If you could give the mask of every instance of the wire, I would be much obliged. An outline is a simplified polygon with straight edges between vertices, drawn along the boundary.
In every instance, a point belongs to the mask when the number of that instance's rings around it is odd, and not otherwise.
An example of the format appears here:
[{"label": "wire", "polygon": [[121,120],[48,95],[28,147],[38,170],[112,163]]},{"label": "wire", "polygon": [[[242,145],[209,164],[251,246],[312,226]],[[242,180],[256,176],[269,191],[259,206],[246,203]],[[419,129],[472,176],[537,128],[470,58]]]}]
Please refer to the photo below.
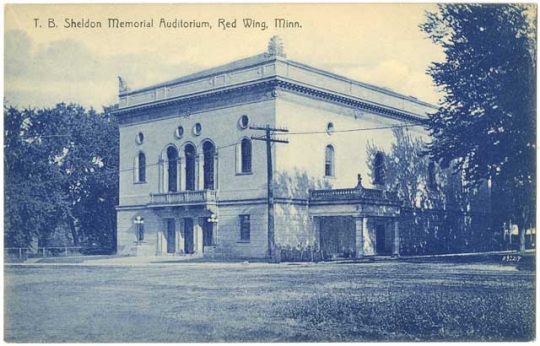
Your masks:
[{"label": "wire", "polygon": [[[329,133],[332,133],[330,134],[338,133],[357,132],[364,131],[379,130],[384,129],[401,128],[406,127],[425,126],[422,124],[405,124],[403,125],[395,125],[380,127],[365,128],[361,128],[342,130],[335,130]],[[325,134],[329,132],[327,131],[309,131],[307,132],[290,132],[282,134],[284,135],[295,135],[316,134]]]},{"label": "wire", "polygon": [[[408,127],[425,126],[421,124],[405,124],[403,125],[398,125],[386,126],[367,128],[360,128],[344,130],[336,130],[331,133],[342,133],[379,130],[386,129]],[[113,174],[119,174],[127,172],[133,172],[139,168],[134,167],[130,167],[109,172],[102,172],[94,174],[91,174],[91,178],[105,176]],[[226,148],[238,145],[238,141],[230,144],[216,147],[202,152],[204,154],[213,152],[217,152]],[[328,132],[326,131],[309,131],[307,132],[292,132],[284,133],[284,135],[298,135],[319,134],[323,134]],[[40,183],[51,182],[63,181],[69,179],[71,176],[65,176],[60,178],[47,180],[41,180]],[[43,135],[38,137],[42,138],[51,137],[67,137],[71,135]],[[162,164],[158,160],[157,162],[146,164],[145,167],[151,167],[156,166]],[[165,160],[161,162],[168,162],[168,160]],[[18,184],[25,184],[24,182]]]},{"label": "wire", "polygon": [[[133,168],[128,168],[106,172],[102,172],[94,174],[90,174],[90,178],[105,176],[113,174],[119,174],[127,172],[131,172],[136,170],[139,168],[131,167]],[[72,177],[69,175],[54,179],[43,180],[39,180],[40,183],[47,183],[63,181],[70,179]],[[203,151],[203,153],[206,153],[223,149],[237,145],[237,142],[232,144],[226,145],[214,148],[213,150]],[[147,164],[146,163],[145,167],[149,167],[156,166],[160,164],[159,160],[158,162]],[[11,186],[16,185],[26,185],[26,182],[22,182],[17,184],[10,184]],[[168,162],[167,160],[162,162]],[[97,172],[100,169],[96,169]],[[74,180],[79,180],[78,178]]]}]

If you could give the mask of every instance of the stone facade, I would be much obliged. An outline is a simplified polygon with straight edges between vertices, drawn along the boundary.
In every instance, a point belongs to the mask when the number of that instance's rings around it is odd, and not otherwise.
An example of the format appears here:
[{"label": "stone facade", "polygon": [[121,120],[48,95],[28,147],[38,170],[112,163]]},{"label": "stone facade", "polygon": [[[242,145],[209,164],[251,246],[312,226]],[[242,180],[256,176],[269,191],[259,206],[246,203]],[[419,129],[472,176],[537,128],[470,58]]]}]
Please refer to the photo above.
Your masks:
[{"label": "stone facade", "polygon": [[[319,70],[287,59],[281,44],[265,53],[164,83],[132,91],[123,87],[119,94],[119,108],[116,112],[120,125],[120,202],[118,208],[118,253],[131,255],[202,254],[215,256],[248,257],[265,257],[268,253],[268,219],[266,146],[264,142],[250,139],[263,133],[249,127],[255,125],[289,129],[288,144],[274,143],[272,151],[275,194],[275,243],[281,246],[303,246],[321,242],[321,220],[316,218],[335,216],[350,218],[343,222],[357,225],[354,236],[367,245],[373,239],[377,224],[392,224],[395,203],[383,195],[371,200],[357,196],[349,203],[328,192],[326,200],[311,198],[314,190],[351,188],[357,185],[357,174],[368,177],[366,149],[369,140],[388,149],[393,141],[391,125],[419,124],[434,107],[416,99]],[[377,188],[365,179],[359,191]],[[358,251],[359,244],[353,252],[375,254],[373,247]],[[426,136],[419,126],[409,130],[419,136]],[[391,239],[393,226],[385,227],[386,239]],[[368,221],[367,215],[382,218],[380,222]],[[332,150],[332,161],[328,163],[328,150]],[[134,223],[137,218],[144,220],[142,224]]]}]

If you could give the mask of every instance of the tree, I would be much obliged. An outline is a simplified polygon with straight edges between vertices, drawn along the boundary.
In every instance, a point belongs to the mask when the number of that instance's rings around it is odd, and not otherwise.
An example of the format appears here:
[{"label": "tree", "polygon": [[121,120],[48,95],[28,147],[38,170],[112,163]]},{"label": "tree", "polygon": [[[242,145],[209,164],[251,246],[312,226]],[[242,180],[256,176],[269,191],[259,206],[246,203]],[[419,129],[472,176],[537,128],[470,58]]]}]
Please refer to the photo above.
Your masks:
[{"label": "tree", "polygon": [[392,129],[394,140],[390,152],[386,152],[371,142],[367,147],[367,165],[369,169],[368,173],[371,179],[375,182],[375,158],[378,152],[383,155],[385,181],[384,188],[389,191],[396,192],[404,207],[425,209],[448,210],[464,212],[470,210],[472,206],[476,213],[486,213],[486,204],[484,200],[487,195],[481,186],[472,186],[464,189],[462,174],[455,174],[451,167],[443,169],[432,161],[426,152],[426,143],[423,139],[413,136],[408,129],[396,127]]},{"label": "tree", "polygon": [[5,182],[5,242],[7,246],[18,247],[26,247],[36,238],[47,234],[57,226],[57,220],[54,216],[56,209],[66,204],[62,197],[54,187],[54,180],[57,176],[58,170],[47,162],[48,152],[44,147],[41,140],[35,134],[35,130],[40,127],[35,110],[27,110],[21,111],[12,107],[4,107],[4,160]]},{"label": "tree", "polygon": [[12,246],[28,246],[32,239],[38,238],[45,245],[52,234],[59,229],[69,230],[70,239],[76,247],[84,242],[96,243],[102,247],[113,248],[115,243],[115,212],[114,207],[118,201],[118,129],[115,119],[107,107],[102,115],[92,110],[86,111],[82,106],[60,103],[55,108],[18,110],[12,107],[4,108],[5,159],[5,199],[6,203],[5,234],[5,242]]},{"label": "tree", "polygon": [[111,108],[106,108],[104,114],[98,114],[92,109],[87,112],[81,106],[60,104],[52,112],[51,116],[57,119],[54,131],[59,131],[64,135],[55,141],[57,148],[51,148],[51,153],[56,152],[54,160],[59,169],[62,180],[62,190],[66,199],[69,203],[69,208],[62,210],[65,221],[71,232],[73,241],[76,246],[81,242],[95,243],[105,247],[114,247],[115,212],[114,208],[118,201],[118,160],[119,137],[117,125],[114,117],[110,113]]},{"label": "tree", "polygon": [[485,184],[467,187],[463,185],[462,175],[453,173],[452,168],[443,169],[433,162],[427,154],[425,141],[412,135],[407,129],[397,127],[393,129],[394,139],[390,151],[386,152],[372,143],[368,143],[367,152],[367,164],[370,178],[375,181],[378,168],[376,156],[383,155],[384,189],[396,193],[402,204],[400,216],[403,230],[402,252],[409,254],[448,253],[491,250],[498,249],[502,243],[502,237],[495,236],[491,229],[491,224],[485,222],[489,213],[489,193]]},{"label": "tree", "polygon": [[444,167],[453,164],[457,172],[463,172],[467,182],[474,185],[491,178],[495,187],[505,196],[506,204],[502,210],[494,210],[494,214],[503,213],[518,225],[522,242],[520,248],[524,250],[525,229],[534,226],[536,178],[535,164],[535,128],[536,118],[535,79],[536,75],[534,23],[528,18],[529,7],[517,4],[492,5],[482,4],[441,4],[436,13],[427,13],[427,20],[421,27],[431,40],[443,48],[446,58],[444,62],[433,63],[428,72],[432,77],[435,85],[445,93],[437,112],[429,116],[429,130],[433,140],[428,145],[430,156]]},{"label": "tree", "polygon": [[[424,154],[425,144],[420,138],[414,138],[402,128],[397,127],[392,130],[395,140],[392,144],[391,151],[388,153],[379,148],[373,142],[368,143],[367,152],[367,164],[369,169],[368,173],[372,181],[376,181],[375,172],[377,171],[376,162],[376,155],[378,154],[383,156],[385,182],[384,186],[387,190],[396,192],[405,207],[414,208],[433,208],[440,198],[439,188],[428,189],[428,179],[427,174],[428,170],[429,160]],[[438,174],[439,180],[442,180],[442,175]]]}]

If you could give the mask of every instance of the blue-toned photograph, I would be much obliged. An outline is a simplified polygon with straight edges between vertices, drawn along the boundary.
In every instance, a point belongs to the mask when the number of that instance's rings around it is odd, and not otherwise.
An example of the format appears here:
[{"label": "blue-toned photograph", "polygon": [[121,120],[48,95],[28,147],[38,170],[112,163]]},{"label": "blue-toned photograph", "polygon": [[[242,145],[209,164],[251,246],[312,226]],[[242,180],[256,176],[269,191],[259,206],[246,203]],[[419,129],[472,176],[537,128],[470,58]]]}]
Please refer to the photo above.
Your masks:
[{"label": "blue-toned photograph", "polygon": [[536,337],[536,162],[537,4],[438,4],[85,4],[11,4],[4,6],[4,341],[9,343],[376,342],[534,341]]}]

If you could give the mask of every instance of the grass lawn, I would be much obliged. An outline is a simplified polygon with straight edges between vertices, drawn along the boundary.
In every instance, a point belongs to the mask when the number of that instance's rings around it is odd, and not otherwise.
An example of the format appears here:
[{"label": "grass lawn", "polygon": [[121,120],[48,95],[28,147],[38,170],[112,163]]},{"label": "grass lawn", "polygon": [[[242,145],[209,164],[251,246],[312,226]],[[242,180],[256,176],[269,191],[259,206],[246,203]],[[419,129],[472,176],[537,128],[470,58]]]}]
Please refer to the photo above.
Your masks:
[{"label": "grass lawn", "polygon": [[10,342],[149,342],[335,341],[492,340],[530,340],[534,338],[535,322],[535,288],[533,271],[519,271],[513,266],[504,266],[494,263],[443,263],[376,262],[352,264],[304,264],[300,265],[255,263],[188,263],[136,266],[5,266],[4,339]]}]

